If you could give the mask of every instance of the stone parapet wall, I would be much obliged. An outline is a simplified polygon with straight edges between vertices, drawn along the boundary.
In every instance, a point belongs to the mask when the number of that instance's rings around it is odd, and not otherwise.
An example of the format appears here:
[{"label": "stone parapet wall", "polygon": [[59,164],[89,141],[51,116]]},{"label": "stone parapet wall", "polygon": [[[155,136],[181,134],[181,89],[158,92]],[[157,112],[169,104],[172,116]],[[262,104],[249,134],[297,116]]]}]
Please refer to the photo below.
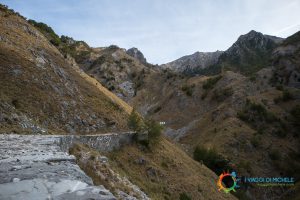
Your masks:
[{"label": "stone parapet wall", "polygon": [[113,133],[98,135],[68,135],[58,136],[56,137],[60,137],[60,145],[63,151],[68,151],[69,148],[75,143],[80,143],[88,145],[90,147],[103,152],[107,152],[112,151],[118,149],[122,146],[127,144],[131,144],[133,141],[134,132],[127,132],[123,133]]}]

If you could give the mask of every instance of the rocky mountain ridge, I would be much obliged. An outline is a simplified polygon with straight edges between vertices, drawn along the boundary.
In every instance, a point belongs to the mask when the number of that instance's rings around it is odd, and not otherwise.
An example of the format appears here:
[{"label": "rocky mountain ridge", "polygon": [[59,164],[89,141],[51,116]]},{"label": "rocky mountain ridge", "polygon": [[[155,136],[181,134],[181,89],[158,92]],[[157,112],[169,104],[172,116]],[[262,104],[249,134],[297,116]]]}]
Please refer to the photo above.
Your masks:
[{"label": "rocky mountain ridge", "polygon": [[162,68],[167,68],[172,70],[176,72],[182,72],[191,75],[200,75],[215,74],[220,73],[222,69],[225,70],[229,70],[241,73],[247,75],[253,74],[258,71],[263,67],[267,66],[271,64],[269,60],[272,52],[278,44],[279,45],[283,40],[283,38],[276,37],[274,36],[264,35],[260,33],[253,30],[248,33],[240,36],[237,40],[230,48],[225,51],[207,52],[197,52],[191,55],[183,57],[169,63],[161,65]]},{"label": "rocky mountain ridge", "polygon": [[190,55],[184,56],[174,61],[159,66],[163,69],[170,69],[176,72],[181,72],[187,74],[189,74],[189,72],[193,72],[196,69],[201,69],[201,70],[206,68],[217,63],[219,56],[224,52],[220,51],[215,51],[217,52],[195,52],[194,54]]}]

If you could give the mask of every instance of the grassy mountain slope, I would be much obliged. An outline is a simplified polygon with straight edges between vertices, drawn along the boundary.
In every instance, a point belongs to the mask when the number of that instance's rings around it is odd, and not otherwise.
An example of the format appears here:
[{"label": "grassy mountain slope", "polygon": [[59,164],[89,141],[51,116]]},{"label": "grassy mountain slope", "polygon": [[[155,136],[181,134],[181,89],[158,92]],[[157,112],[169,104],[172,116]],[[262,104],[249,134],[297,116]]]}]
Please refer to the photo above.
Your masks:
[{"label": "grassy mountain slope", "polygon": [[[43,34],[49,41],[51,43],[56,46],[66,59],[74,59],[75,63],[86,73],[100,82],[104,86],[121,98],[127,101],[133,97],[138,89],[143,83],[143,78],[153,70],[151,65],[146,62],[141,53],[136,49],[132,48],[127,51],[114,45],[107,47],[94,48],[90,47],[83,41],[77,41],[67,36],[63,36],[59,37],[49,26],[41,22],[37,22],[33,20],[29,20],[30,23],[43,33]],[[138,52],[142,55],[137,56]]]},{"label": "grassy mountain slope", "polygon": [[[246,77],[237,73],[227,72],[219,76],[209,77],[199,77],[185,78],[175,74],[165,74],[160,76],[146,77],[144,86],[137,92],[137,96],[132,99],[131,104],[138,108],[141,113],[153,117],[158,121],[166,122],[166,134],[183,145],[192,157],[194,151],[197,146],[207,149],[213,149],[221,156],[223,164],[211,166],[216,172],[229,167],[235,169],[241,174],[246,175],[277,176],[281,174],[299,177],[298,169],[300,164],[299,153],[299,130],[297,113],[300,105],[299,90],[295,88],[273,87],[269,83],[272,76],[272,70],[267,68],[261,70],[255,76]],[[250,188],[251,193],[258,199],[267,193],[281,194],[279,190],[263,190],[256,188]]]},{"label": "grassy mountain slope", "polygon": [[63,36],[59,37],[53,30],[51,27],[41,22],[37,22],[33,20],[29,20],[29,23],[36,27],[47,38],[49,42],[56,46],[59,51],[63,54],[66,59],[70,60],[72,64],[77,65],[86,73],[100,82],[100,83],[122,99],[128,101],[134,96],[143,83],[143,79],[159,69],[154,68],[154,66],[146,62],[146,60],[138,49],[132,48],[127,51],[115,45],[112,45],[108,47],[102,47],[94,48],[90,47],[83,41],[77,41],[67,36]]},{"label": "grassy mountain slope", "polygon": [[[105,180],[109,174],[115,174],[108,170],[107,171],[108,165],[111,170],[123,177],[127,177],[132,183],[136,185],[153,200],[180,199],[180,195],[189,197],[192,199],[202,200],[227,199],[237,199],[232,195],[220,192],[216,186],[217,177],[213,172],[203,165],[193,160],[179,148],[168,140],[162,138],[160,142],[155,147],[150,150],[146,150],[137,145],[124,146],[121,150],[106,154],[109,159],[109,166],[108,164],[100,166],[95,162],[93,158],[101,156],[101,153],[92,150],[80,145],[70,151],[79,158],[80,162],[79,164],[92,176],[95,183],[102,184],[108,184]],[[105,186],[112,191],[116,191],[121,189],[126,191],[127,186],[119,182]],[[93,152],[93,157],[88,162],[84,162],[84,158],[91,152]],[[135,194],[135,192],[127,188],[128,194]],[[104,174],[98,176],[97,174]]]},{"label": "grassy mountain slope", "polygon": [[[58,50],[38,31],[25,20],[12,12],[1,6],[0,13],[0,76],[1,94],[0,96],[1,124],[0,128],[1,132],[14,132],[23,133],[27,132],[52,133],[90,133],[103,132],[117,130],[127,130],[127,118],[131,108],[108,91],[100,88],[100,82],[97,86],[95,80],[91,81],[86,81],[89,77],[69,62],[67,62]],[[110,99],[115,98],[114,102]],[[125,106],[127,112],[124,111]]]}]

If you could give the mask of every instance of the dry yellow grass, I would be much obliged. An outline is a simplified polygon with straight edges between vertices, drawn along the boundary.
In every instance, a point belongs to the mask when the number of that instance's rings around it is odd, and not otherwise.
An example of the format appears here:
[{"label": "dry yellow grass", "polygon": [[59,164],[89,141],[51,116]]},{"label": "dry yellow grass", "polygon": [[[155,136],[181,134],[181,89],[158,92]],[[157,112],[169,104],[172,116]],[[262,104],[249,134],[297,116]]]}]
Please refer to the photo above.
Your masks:
[{"label": "dry yellow grass", "polygon": [[117,104],[123,108],[126,113],[130,114],[133,108],[124,101],[121,99],[104,87],[94,78],[90,77],[89,75],[82,71],[78,69],[76,71],[87,81],[95,86],[99,91],[105,95],[113,102]]},{"label": "dry yellow grass", "polygon": [[76,144],[69,152],[77,157],[77,161],[81,168],[91,177],[96,185],[103,185],[113,192],[120,190],[127,192],[139,199],[137,193],[133,192],[131,188],[127,185],[119,181],[115,176],[125,177],[137,186],[153,200],[171,200],[179,199],[180,193],[185,193],[194,200],[222,200],[237,199],[233,196],[219,191],[216,184],[217,180],[217,176],[209,169],[192,159],[184,152],[174,144],[163,137],[158,145],[152,146],[151,150],[143,150],[135,144],[126,146],[119,150],[109,153],[105,153],[109,158],[109,164],[102,164],[96,161],[97,157],[104,154],[94,150],[84,145]]},{"label": "dry yellow grass", "polygon": [[137,185],[153,199],[155,200],[178,199],[181,193],[185,193],[193,199],[202,200],[217,199],[221,200],[226,199],[236,199],[233,196],[219,192],[216,185],[217,177],[213,172],[203,165],[195,161],[173,143],[164,138],[162,138],[159,144],[153,147],[150,151],[142,149],[135,145],[127,146],[120,150],[109,154],[110,162],[113,169],[123,175],[126,175],[130,181]]},{"label": "dry yellow grass", "polygon": [[[78,73],[53,45],[38,31],[25,20],[12,13],[8,14],[5,9],[0,9],[0,83],[1,87],[0,100],[0,111],[5,117],[5,121],[0,123],[0,132],[30,133],[32,129],[27,127],[39,126],[47,129],[49,133],[71,133],[81,134],[102,133],[110,131],[123,131],[128,130],[127,125],[127,117],[131,110],[130,106],[104,88],[94,80],[84,73]],[[21,127],[25,123],[27,128]]]}]

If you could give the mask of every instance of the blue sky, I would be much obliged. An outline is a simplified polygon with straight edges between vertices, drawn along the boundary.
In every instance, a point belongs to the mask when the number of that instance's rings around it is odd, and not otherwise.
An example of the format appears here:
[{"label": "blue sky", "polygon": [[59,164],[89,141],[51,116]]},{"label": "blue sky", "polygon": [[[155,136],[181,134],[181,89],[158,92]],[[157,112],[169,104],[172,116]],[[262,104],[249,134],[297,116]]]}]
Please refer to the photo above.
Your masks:
[{"label": "blue sky", "polygon": [[239,35],[255,30],[267,34],[286,37],[300,30],[300,0],[294,0],[0,0],[0,2],[19,12],[25,17],[44,22],[52,27],[56,33],[70,36],[77,40],[85,40],[90,46],[97,47],[107,46],[114,44],[124,48],[136,47],[140,49],[150,63],[161,64],[174,60],[182,56],[199,51],[208,51],[225,50],[235,42]]}]

